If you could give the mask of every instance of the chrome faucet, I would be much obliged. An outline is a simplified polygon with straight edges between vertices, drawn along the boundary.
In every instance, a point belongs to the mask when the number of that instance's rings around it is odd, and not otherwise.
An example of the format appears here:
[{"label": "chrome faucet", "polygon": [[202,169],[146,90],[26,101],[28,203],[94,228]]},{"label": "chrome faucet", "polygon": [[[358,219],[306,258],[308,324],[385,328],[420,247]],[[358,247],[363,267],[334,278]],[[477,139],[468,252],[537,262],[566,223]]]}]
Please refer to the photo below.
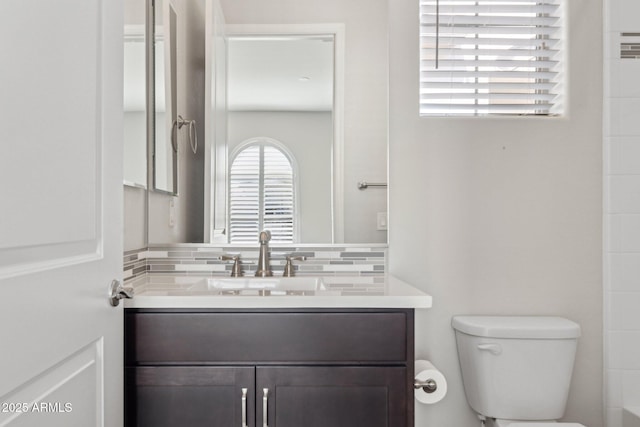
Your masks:
[{"label": "chrome faucet", "polygon": [[257,269],[255,275],[255,276],[260,277],[267,277],[274,276],[270,266],[269,255],[269,246],[268,244],[271,238],[271,232],[267,230],[260,232],[259,241],[260,245],[258,261]]},{"label": "chrome faucet", "polygon": [[245,274],[242,270],[241,262],[240,258],[240,254],[236,254],[232,255],[228,254],[230,255],[223,255],[221,256],[221,260],[228,261],[233,261],[233,264],[230,275],[232,277],[241,277]]},{"label": "chrome faucet", "polygon": [[306,260],[306,256],[296,256],[290,255],[285,257],[286,261],[286,262],[283,273],[283,277],[294,277],[295,273],[295,271],[292,260],[297,260],[302,261]]}]

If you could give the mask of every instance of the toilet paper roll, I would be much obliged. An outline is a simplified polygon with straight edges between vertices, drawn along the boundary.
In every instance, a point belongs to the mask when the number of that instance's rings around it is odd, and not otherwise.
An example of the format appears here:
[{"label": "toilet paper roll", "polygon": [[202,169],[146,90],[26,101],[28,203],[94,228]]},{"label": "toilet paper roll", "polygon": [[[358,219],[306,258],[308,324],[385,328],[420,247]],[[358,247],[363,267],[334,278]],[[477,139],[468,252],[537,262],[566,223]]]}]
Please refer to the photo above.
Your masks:
[{"label": "toilet paper roll", "polygon": [[432,380],[435,382],[436,388],[435,390],[431,392],[422,387],[415,389],[415,397],[420,403],[429,404],[437,403],[444,398],[447,392],[447,383],[444,376],[431,362],[424,360],[416,360],[414,365],[415,369],[415,381],[422,383]]}]

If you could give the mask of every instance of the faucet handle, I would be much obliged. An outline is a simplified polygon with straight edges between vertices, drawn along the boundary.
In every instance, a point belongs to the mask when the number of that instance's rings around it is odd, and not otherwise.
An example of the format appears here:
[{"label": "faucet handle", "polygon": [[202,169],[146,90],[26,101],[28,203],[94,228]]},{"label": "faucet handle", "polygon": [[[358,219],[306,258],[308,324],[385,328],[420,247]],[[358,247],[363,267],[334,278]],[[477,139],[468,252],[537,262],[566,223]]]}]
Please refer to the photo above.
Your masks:
[{"label": "faucet handle", "polygon": [[243,273],[241,265],[240,257],[239,253],[235,255],[222,255],[221,258],[224,261],[233,261],[233,265],[231,271],[231,277],[242,277]]},{"label": "faucet handle", "polygon": [[307,259],[306,258],[305,256],[286,256],[286,263],[284,268],[283,277],[293,277],[295,274],[294,266],[292,261],[295,260],[303,261]]},{"label": "faucet handle", "polygon": [[259,233],[259,243],[264,244],[268,243],[271,239],[271,233],[269,230],[265,230]]}]

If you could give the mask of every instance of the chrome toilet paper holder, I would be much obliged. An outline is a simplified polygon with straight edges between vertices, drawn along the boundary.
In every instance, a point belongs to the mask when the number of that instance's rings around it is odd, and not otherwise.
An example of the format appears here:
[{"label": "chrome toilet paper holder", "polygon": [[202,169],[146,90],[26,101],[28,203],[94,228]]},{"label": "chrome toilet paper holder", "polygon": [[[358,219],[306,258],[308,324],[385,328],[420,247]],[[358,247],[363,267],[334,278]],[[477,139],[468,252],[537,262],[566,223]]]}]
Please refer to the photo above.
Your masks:
[{"label": "chrome toilet paper holder", "polygon": [[418,389],[422,388],[426,393],[432,393],[436,391],[437,389],[437,384],[435,380],[431,379],[426,379],[428,380],[424,381],[415,380],[414,385],[414,389]]}]

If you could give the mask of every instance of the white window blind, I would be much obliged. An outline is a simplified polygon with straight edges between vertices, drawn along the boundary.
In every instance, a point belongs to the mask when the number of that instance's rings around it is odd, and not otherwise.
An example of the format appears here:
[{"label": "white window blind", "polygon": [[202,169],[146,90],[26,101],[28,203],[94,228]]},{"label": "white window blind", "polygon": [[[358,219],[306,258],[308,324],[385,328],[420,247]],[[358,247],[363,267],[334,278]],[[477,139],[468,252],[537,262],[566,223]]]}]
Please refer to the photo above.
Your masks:
[{"label": "white window blind", "polygon": [[294,177],[292,164],[286,155],[276,147],[263,144],[249,146],[237,154],[232,163],[229,176],[229,223],[230,243],[256,243],[260,231],[265,229],[271,232],[271,242],[292,243],[295,239],[294,190]]},{"label": "white window blind", "polygon": [[563,113],[563,60],[562,43],[563,9],[559,0],[420,0],[420,115],[481,115],[498,114],[521,115],[556,115]]}]

